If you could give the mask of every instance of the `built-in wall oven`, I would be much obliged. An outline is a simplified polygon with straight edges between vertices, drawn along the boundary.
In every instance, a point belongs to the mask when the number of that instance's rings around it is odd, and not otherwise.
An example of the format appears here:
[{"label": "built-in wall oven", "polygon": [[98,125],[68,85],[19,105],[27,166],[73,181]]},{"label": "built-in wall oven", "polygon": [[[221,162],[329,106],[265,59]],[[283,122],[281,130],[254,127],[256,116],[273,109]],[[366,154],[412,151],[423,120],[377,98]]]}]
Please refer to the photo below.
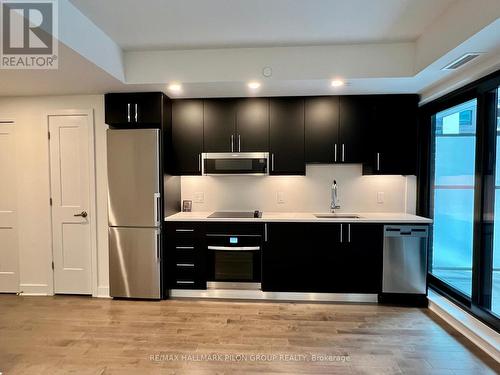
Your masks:
[{"label": "built-in wall oven", "polygon": [[261,289],[261,264],[262,236],[260,232],[243,234],[236,232],[230,233],[225,231],[218,233],[207,233],[206,237],[207,251],[207,287],[210,289]]}]

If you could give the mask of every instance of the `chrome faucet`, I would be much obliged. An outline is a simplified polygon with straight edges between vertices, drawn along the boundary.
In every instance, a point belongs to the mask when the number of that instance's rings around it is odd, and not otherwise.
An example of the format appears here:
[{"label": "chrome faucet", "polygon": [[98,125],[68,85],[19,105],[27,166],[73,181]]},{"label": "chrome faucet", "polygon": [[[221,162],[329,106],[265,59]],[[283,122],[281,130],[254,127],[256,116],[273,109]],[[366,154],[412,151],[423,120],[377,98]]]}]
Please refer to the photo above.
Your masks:
[{"label": "chrome faucet", "polygon": [[332,213],[334,213],[336,209],[340,209],[339,201],[338,196],[338,187],[336,181],[337,180],[334,180],[332,185],[331,186],[331,202],[330,209]]}]

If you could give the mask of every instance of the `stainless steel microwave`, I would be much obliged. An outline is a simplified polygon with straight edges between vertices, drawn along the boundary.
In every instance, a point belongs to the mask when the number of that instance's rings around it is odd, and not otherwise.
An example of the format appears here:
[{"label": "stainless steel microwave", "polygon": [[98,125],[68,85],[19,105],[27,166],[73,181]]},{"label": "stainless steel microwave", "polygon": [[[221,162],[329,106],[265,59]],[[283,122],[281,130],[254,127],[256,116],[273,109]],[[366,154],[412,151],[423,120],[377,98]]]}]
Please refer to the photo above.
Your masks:
[{"label": "stainless steel microwave", "polygon": [[263,176],[269,174],[269,153],[265,152],[240,152],[236,153],[202,153],[202,175],[248,175]]}]

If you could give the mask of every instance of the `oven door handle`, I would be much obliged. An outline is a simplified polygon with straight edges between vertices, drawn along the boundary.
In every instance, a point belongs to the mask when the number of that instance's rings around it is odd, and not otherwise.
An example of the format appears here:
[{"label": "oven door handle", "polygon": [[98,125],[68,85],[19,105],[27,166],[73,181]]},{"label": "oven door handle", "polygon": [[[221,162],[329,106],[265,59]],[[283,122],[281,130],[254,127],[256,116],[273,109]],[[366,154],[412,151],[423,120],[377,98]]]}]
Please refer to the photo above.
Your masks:
[{"label": "oven door handle", "polygon": [[216,246],[207,246],[208,250],[221,251],[260,251],[260,246],[237,247],[236,247]]}]

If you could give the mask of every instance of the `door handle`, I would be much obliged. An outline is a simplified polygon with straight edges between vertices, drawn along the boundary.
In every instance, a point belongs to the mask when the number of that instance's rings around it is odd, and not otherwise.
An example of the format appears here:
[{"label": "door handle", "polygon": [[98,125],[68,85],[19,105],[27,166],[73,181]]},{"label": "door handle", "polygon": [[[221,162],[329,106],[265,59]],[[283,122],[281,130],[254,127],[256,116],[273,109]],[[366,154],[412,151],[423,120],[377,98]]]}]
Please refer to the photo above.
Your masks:
[{"label": "door handle", "polygon": [[135,107],[135,122],[138,122],[138,105],[136,102]]},{"label": "door handle", "polygon": [[82,212],[78,214],[75,214],[72,216],[76,217],[80,217],[85,218],[89,215],[88,214],[86,211],[82,211]]},{"label": "door handle", "polygon": [[346,161],[345,160],[345,146],[346,145],[342,144],[342,162]]},{"label": "door handle", "polygon": [[337,144],[335,144],[334,147],[334,162],[337,162]]},{"label": "door handle", "polygon": [[351,224],[348,224],[348,241],[350,244],[351,240]]},{"label": "door handle", "polygon": [[343,243],[343,224],[340,224],[340,243]]},{"label": "door handle", "polygon": [[231,135],[230,138],[231,148],[231,152],[234,152],[234,135]]},{"label": "door handle", "polygon": [[131,120],[130,114],[131,104],[129,103],[127,103],[127,121],[130,122]]},{"label": "door handle", "polygon": [[376,170],[379,171],[380,171],[380,154],[381,153],[377,152],[376,157]]},{"label": "door handle", "polygon": [[275,153],[271,154],[271,171],[274,171],[274,154]]},{"label": "door handle", "polygon": [[157,261],[160,262],[161,260],[161,244],[160,235],[160,231],[157,231],[156,238],[156,249]]},{"label": "door handle", "polygon": [[201,158],[201,154],[198,154],[198,160],[199,172],[202,172],[202,165]]},{"label": "door handle", "polygon": [[241,152],[241,137],[238,133],[238,152]]},{"label": "door handle", "polygon": [[154,193],[154,215],[155,225],[158,226],[160,225],[160,193]]}]

